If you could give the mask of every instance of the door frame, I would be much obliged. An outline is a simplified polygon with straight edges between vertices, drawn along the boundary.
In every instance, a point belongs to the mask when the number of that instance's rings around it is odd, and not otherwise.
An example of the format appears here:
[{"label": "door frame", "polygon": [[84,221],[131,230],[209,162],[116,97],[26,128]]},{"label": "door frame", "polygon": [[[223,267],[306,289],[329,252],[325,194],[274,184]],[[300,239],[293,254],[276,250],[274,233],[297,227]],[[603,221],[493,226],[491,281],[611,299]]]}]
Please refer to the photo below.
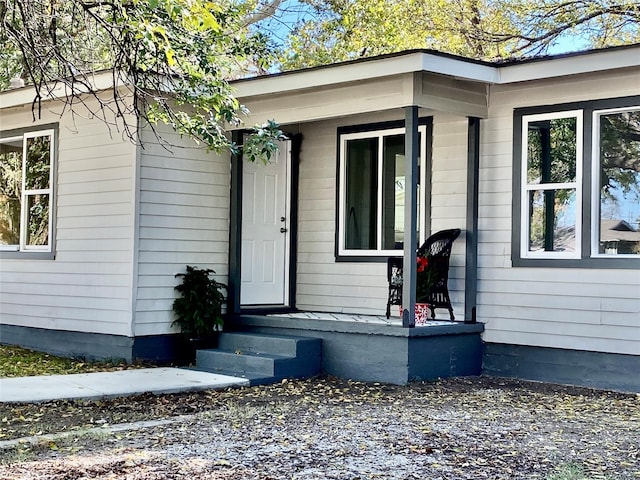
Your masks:
[{"label": "door frame", "polygon": [[[287,312],[295,310],[296,288],[298,219],[298,201],[299,163],[302,138],[302,134],[286,134],[291,143],[291,154],[287,168],[289,173],[287,198],[289,202],[289,232],[288,243],[285,247],[285,255],[288,255],[288,269],[285,273],[285,303],[288,298],[288,305],[242,306],[240,302],[241,280],[242,234],[242,196],[243,161],[242,154],[232,155],[231,162],[230,219],[229,252],[229,274],[227,304],[227,311],[232,314],[247,313]],[[233,131],[232,139],[237,145],[241,145],[246,131]]]}]

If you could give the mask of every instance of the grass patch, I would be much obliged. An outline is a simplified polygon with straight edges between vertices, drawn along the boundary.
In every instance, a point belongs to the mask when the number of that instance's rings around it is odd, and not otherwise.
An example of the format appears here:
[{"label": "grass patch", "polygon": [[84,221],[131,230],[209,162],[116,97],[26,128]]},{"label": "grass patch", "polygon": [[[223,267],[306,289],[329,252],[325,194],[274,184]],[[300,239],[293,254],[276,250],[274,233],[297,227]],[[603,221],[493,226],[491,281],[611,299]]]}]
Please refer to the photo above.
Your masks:
[{"label": "grass patch", "polygon": [[78,359],[59,357],[14,346],[0,345],[0,378],[9,377],[85,373],[122,370],[150,366],[142,364],[128,364],[122,360],[96,361],[86,361]]},{"label": "grass patch", "polygon": [[592,476],[586,472],[586,471],[582,466],[574,464],[567,464],[557,467],[553,473],[548,476],[546,480],[609,480],[610,476]]},{"label": "grass patch", "polygon": [[52,451],[58,451],[71,454],[74,454],[86,448],[87,444],[93,447],[100,445],[105,445],[114,436],[110,431],[93,428],[88,430],[83,430],[45,437],[22,442],[10,447],[0,449],[0,465],[8,465],[21,462],[33,461],[39,457],[43,452]]}]

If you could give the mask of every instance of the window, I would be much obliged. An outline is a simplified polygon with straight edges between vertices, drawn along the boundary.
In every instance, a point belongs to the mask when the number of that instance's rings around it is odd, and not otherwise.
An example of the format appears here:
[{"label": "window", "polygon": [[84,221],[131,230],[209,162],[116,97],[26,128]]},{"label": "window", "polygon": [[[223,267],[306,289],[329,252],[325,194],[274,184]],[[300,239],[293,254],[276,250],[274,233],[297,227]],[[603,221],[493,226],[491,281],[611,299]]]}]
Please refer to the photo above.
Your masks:
[{"label": "window", "polygon": [[36,252],[51,252],[52,222],[52,163],[54,148],[54,130],[40,130],[11,135],[0,135],[0,251]]},{"label": "window", "polygon": [[[338,231],[338,256],[378,256],[401,255],[404,236],[404,214],[405,180],[404,157],[405,131],[403,127],[372,131],[362,131],[350,133],[339,133],[339,198]],[[424,219],[420,213],[425,211],[423,207],[424,203],[425,189],[419,186],[424,184],[424,168],[419,168],[418,203],[419,234],[425,231]],[[426,149],[427,125],[419,125],[419,155],[421,159],[427,158]]]},{"label": "window", "polygon": [[523,119],[522,214],[523,235],[521,243],[522,256],[526,258],[553,258],[564,257],[575,258],[579,252],[580,234],[579,224],[581,209],[580,181],[581,177],[581,143],[577,141],[582,137],[582,125],[580,112],[568,112],[560,114],[527,116]]},{"label": "window", "polygon": [[589,266],[625,268],[638,268],[640,261],[640,97],[625,98],[516,110],[514,117],[514,192],[521,192],[514,196],[514,228],[512,258],[514,266],[558,266],[557,260],[564,266]]},{"label": "window", "polygon": [[615,255],[640,255],[640,107],[633,108],[594,112],[594,181],[595,203],[593,209],[593,223],[595,227],[591,251],[596,255],[608,256]]}]

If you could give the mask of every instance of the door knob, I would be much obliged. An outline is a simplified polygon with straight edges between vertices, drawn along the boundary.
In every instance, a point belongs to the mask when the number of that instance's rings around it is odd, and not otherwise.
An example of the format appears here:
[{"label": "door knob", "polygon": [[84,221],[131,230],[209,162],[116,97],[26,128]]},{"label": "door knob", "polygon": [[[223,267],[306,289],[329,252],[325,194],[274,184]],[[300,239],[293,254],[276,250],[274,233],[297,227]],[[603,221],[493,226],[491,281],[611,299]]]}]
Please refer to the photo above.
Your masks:
[{"label": "door knob", "polygon": [[280,216],[280,221],[282,222],[286,222],[284,221],[286,220],[284,216],[282,216],[281,218]]},{"label": "door knob", "polygon": [[287,232],[287,229],[283,227],[281,227],[280,230],[281,233],[283,233]]}]

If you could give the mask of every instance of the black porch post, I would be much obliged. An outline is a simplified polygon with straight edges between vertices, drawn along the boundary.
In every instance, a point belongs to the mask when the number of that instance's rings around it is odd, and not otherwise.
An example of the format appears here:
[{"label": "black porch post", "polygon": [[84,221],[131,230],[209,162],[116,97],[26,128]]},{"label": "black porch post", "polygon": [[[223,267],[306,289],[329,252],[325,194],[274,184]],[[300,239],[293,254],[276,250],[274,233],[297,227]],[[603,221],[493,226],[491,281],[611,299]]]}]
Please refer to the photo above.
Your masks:
[{"label": "black porch post", "polygon": [[[240,276],[241,266],[241,252],[240,248],[241,242],[242,209],[241,210],[242,198],[242,154],[232,155],[231,182],[230,221],[229,244],[229,275],[227,295],[227,313],[236,314],[240,312],[240,292],[241,280]],[[241,145],[243,140],[243,131],[233,131],[232,138],[236,144]]]},{"label": "black porch post", "polygon": [[417,214],[417,206],[418,156],[419,150],[418,133],[418,106],[411,106],[405,108],[405,194],[404,217],[404,248],[403,271],[403,327],[410,328],[415,327],[416,273]]},{"label": "black porch post", "polygon": [[478,225],[478,204],[480,141],[480,118],[469,117],[468,122],[468,148],[467,171],[467,183],[466,242],[465,271],[465,323],[476,323],[477,272]]}]

